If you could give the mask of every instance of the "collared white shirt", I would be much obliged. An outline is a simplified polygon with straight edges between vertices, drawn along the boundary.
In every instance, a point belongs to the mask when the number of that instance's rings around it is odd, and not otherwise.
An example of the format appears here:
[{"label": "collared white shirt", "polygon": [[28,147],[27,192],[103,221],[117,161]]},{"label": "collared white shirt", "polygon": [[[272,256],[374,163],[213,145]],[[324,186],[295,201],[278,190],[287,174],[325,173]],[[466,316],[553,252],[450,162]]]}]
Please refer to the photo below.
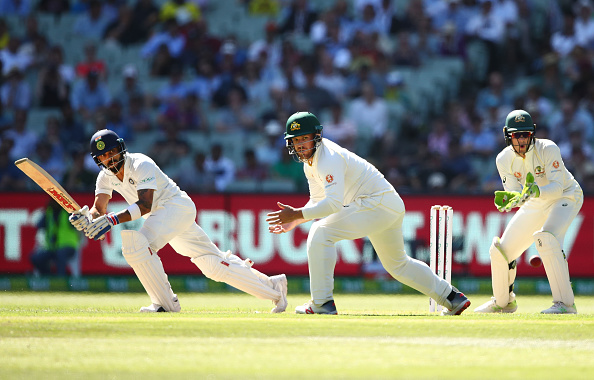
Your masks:
[{"label": "collared white shirt", "polygon": [[[151,189],[155,190],[152,209],[155,209],[163,205],[166,201],[183,193],[174,181],[169,178],[156,164],[150,157],[140,153],[127,153],[124,167],[124,177],[122,182],[113,174],[108,173],[103,169],[99,174],[96,183],[95,195],[103,193],[111,197],[114,190],[123,196],[127,203],[131,204],[139,201],[137,190],[147,189]],[[149,213],[143,216],[146,218],[151,214]]]},{"label": "collared white shirt", "polygon": [[526,158],[523,158],[514,151],[511,145],[503,149],[496,158],[496,163],[505,191],[522,191],[527,173],[532,173],[540,190],[540,196],[531,200],[546,202],[554,201],[564,196],[573,196],[576,191],[582,192],[580,186],[566,167],[562,159],[559,147],[553,141],[546,139],[536,139],[534,147],[526,153]]},{"label": "collared white shirt", "polygon": [[307,219],[323,218],[336,212],[358,198],[369,197],[387,192],[394,191],[393,187],[375,167],[367,161],[330,140],[323,138],[322,143],[316,150],[311,165],[304,162],[304,172],[309,184],[310,200],[302,209],[303,216]]}]

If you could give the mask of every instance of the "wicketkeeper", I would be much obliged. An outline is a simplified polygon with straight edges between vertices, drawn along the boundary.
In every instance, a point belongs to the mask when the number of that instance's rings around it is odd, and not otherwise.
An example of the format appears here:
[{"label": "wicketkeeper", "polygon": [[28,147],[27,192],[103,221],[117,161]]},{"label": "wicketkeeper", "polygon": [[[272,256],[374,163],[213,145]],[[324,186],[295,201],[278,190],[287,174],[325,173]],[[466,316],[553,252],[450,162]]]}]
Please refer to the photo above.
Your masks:
[{"label": "wicketkeeper", "polygon": [[516,259],[534,243],[544,265],[553,296],[553,306],[541,312],[547,314],[577,314],[570,280],[567,260],[562,248],[565,235],[568,228],[583,205],[583,193],[578,183],[564,165],[558,146],[552,140],[535,138],[536,127],[529,113],[523,110],[514,110],[508,114],[503,132],[507,147],[496,157],[496,165],[503,183],[504,191],[495,191],[495,205],[500,212],[507,212],[515,208],[519,208],[507,226],[501,238],[495,237],[490,248],[493,296],[491,300],[474,310],[480,313],[512,313],[516,311],[517,304],[513,287],[516,275]]},{"label": "wicketkeeper", "polygon": [[[252,268],[253,263],[249,259],[243,260],[230,252],[221,252],[196,222],[196,207],[190,197],[175,184],[148,156],[138,153],[128,153],[124,141],[113,131],[104,129],[95,133],[91,139],[91,155],[101,170],[97,178],[94,205],[90,210],[85,206],[70,216],[71,224],[90,239],[101,240],[115,225],[143,217],[146,219],[140,231],[127,230],[121,231],[123,255],[128,264],[132,267],[151,299],[152,305],[140,308],[140,312],[179,312],[181,308],[177,296],[172,290],[157,252],[168,243],[179,254],[189,257],[205,276],[213,280],[226,283],[258,298],[271,300],[276,305],[272,310],[273,314],[283,312],[287,306],[287,280],[284,274],[270,277]],[[107,207],[114,190],[121,194],[130,206],[116,213],[107,213]]]}]

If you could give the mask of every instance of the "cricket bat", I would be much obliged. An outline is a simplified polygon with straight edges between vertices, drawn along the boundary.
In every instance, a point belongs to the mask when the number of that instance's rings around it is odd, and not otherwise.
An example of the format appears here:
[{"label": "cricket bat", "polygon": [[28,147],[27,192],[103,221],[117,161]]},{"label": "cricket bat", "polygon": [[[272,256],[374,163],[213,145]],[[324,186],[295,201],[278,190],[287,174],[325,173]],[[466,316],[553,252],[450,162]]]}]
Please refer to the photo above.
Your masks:
[{"label": "cricket bat", "polygon": [[68,212],[71,213],[80,210],[81,208],[78,204],[58,182],[53,177],[37,164],[27,158],[23,158],[15,161],[15,165],[36,183]]}]

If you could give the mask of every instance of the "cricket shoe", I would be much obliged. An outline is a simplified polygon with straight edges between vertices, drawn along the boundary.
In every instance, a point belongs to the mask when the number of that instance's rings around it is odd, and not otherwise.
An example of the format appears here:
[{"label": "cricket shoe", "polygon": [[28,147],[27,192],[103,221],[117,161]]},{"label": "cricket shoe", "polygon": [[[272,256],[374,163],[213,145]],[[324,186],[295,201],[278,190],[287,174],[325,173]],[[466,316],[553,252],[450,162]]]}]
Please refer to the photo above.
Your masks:
[{"label": "cricket shoe", "polygon": [[509,303],[504,307],[497,306],[495,297],[492,297],[491,300],[482,305],[478,307],[473,311],[476,313],[514,313],[517,309],[517,303],[515,299],[515,295],[513,295]]},{"label": "cricket shoe", "polygon": [[553,305],[549,308],[540,312],[543,314],[577,314],[577,309],[574,302],[573,306],[569,306],[559,301],[553,302]]},{"label": "cricket shoe", "polygon": [[320,306],[315,305],[312,300],[301,306],[297,306],[295,310],[296,314],[324,314],[337,315],[338,313],[335,304],[334,299],[326,302]]},{"label": "cricket shoe", "polygon": [[[162,306],[154,303],[146,307],[142,307],[140,308],[140,312],[150,313],[159,312],[167,312],[167,310]],[[181,311],[181,307],[179,302],[177,296],[173,298],[173,302],[174,308],[171,312],[179,312]]]},{"label": "cricket shoe", "polygon": [[281,313],[285,311],[288,305],[287,296],[287,292],[288,286],[287,279],[285,273],[280,275],[272,276],[271,279],[274,289],[280,292],[281,296],[279,300],[274,302],[276,306],[271,310],[271,313]]},{"label": "cricket shoe", "polygon": [[451,304],[450,308],[444,306],[440,315],[459,315],[470,306],[471,303],[466,296],[455,288],[452,289],[455,293],[453,300],[448,300]]}]

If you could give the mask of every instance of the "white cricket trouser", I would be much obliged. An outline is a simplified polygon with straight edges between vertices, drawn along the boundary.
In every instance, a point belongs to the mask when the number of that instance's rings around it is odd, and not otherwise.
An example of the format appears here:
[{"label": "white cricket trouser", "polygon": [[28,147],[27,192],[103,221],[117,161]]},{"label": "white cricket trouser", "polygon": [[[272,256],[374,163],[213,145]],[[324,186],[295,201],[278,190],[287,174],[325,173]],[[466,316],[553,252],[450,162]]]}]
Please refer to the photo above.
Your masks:
[{"label": "white cricket trouser", "polygon": [[[571,287],[567,262],[563,255],[562,249],[565,235],[567,230],[583,205],[583,196],[581,191],[570,197],[563,197],[554,202],[543,206],[542,202],[530,201],[523,205],[510,220],[500,240],[500,246],[510,263],[515,260],[535,242],[536,232],[546,232],[551,234],[558,244],[541,240],[546,246],[537,248],[542,259],[555,301],[562,301],[571,305],[573,301],[573,293]],[[509,269],[505,266],[492,265],[492,273],[493,289],[497,304],[503,308],[509,301],[509,287],[515,280],[516,270],[509,270],[508,276],[501,272]],[[501,279],[507,279],[508,283],[502,283]]]},{"label": "white cricket trouser", "polygon": [[178,254],[192,258],[208,254],[222,256],[223,254],[210,239],[202,229],[195,221],[196,215],[196,209],[192,200],[186,196],[174,198],[166,202],[166,207],[160,207],[152,211],[151,215],[147,218],[143,226],[139,231],[148,239],[151,249],[157,251],[164,247],[168,242]]},{"label": "white cricket trouser", "polygon": [[425,263],[409,257],[404,250],[404,242],[402,234],[402,224],[405,213],[404,203],[398,194],[394,191],[370,197],[361,198],[351,203],[338,212],[313,223],[308,236],[307,247],[311,294],[313,302],[320,305],[333,298],[334,278],[334,270],[337,258],[335,243],[341,240],[352,240],[367,236],[375,249],[385,269],[397,280],[436,300],[443,305],[452,288],[446,281],[437,277]]},{"label": "white cricket trouser", "polygon": [[561,247],[563,247],[564,238],[567,230],[577,215],[583,204],[583,197],[580,191],[576,196],[569,198],[563,197],[545,207],[539,202],[528,202],[521,207],[512,218],[506,227],[500,241],[501,247],[510,262],[517,259],[521,254],[531,246],[534,241],[533,234],[538,231],[545,231],[554,235],[557,239]]},{"label": "white cricket trouser", "polygon": [[139,232],[145,236],[149,242],[150,247],[156,252],[168,243],[179,254],[189,257],[194,264],[201,270],[204,275],[216,281],[222,281],[236,288],[262,299],[269,299],[277,303],[282,295],[275,287],[270,277],[254,269],[243,260],[229,252],[223,253],[210,239],[201,227],[195,222],[196,212],[194,203],[185,193],[184,196],[175,198],[165,203],[166,207],[160,207],[152,211]]}]

